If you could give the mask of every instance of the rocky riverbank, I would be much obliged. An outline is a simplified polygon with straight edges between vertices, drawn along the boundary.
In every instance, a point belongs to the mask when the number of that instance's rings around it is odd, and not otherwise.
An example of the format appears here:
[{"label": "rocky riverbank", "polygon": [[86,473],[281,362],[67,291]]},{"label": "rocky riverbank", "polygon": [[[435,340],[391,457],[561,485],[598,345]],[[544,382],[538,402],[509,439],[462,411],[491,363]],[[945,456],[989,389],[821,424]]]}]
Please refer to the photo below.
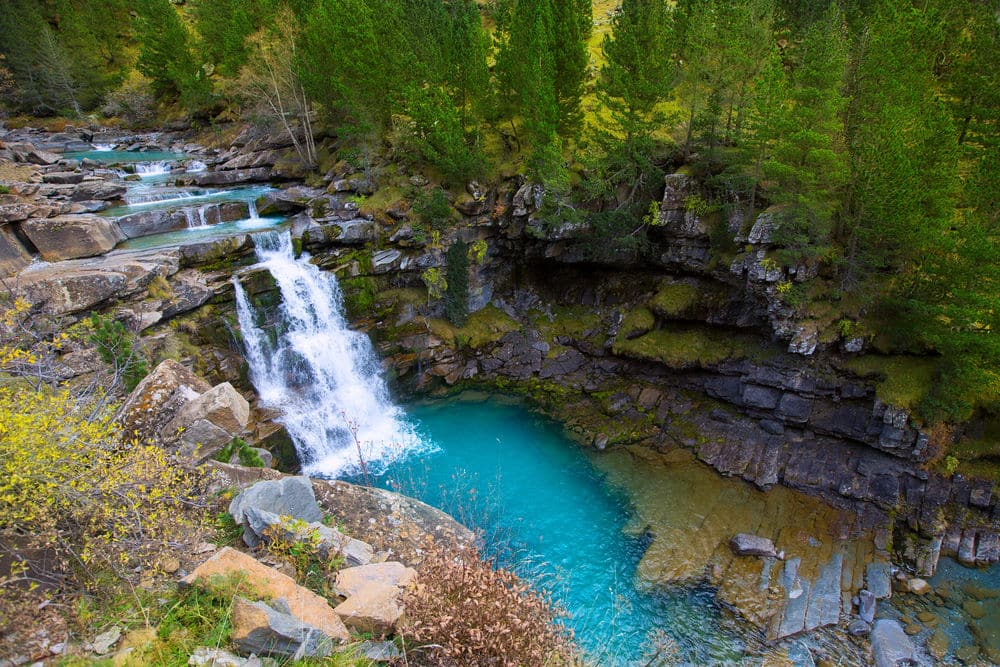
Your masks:
[{"label": "rocky riverbank", "polygon": [[[807,265],[783,272],[769,260],[771,229],[767,210],[752,220],[701,213],[693,204],[698,184],[683,171],[667,177],[657,223],[649,232],[656,251],[639,256],[621,251],[600,253],[587,246],[588,229],[542,215],[545,194],[537,186],[510,179],[488,187],[476,183],[447,194],[455,224],[434,233],[413,209],[411,200],[432,188],[422,174],[383,173],[381,179],[341,164],[325,176],[322,189],[291,184],[254,202],[261,214],[283,215],[297,246],[339,277],[357,324],[374,336],[401,392],[441,394],[472,386],[525,395],[582,443],[600,449],[624,448],[667,461],[686,450],[725,476],[740,477],[760,489],[786,487],[820,499],[838,514],[801,535],[824,543],[803,575],[791,564],[809,549],[787,550],[786,559],[730,556],[706,573],[718,583],[741,580],[728,599],[775,639],[837,623],[867,632],[872,600],[934,574],[940,556],[951,556],[970,566],[1000,561],[1000,540],[995,525],[1000,506],[992,481],[942,473],[925,465],[948,443],[913,420],[907,405],[895,404],[875,341],[816,309],[803,313],[789,304],[788,291],[812,276]],[[133,324],[154,356],[179,358],[216,383],[229,382],[252,406],[239,432],[288,462],[288,438],[254,402],[234,332],[231,276],[239,269],[243,286],[261,308],[274,304],[275,293],[268,275],[251,269],[254,246],[247,234],[145,251],[111,250],[125,236],[121,226],[91,214],[124,195],[123,186],[99,166],[67,163],[47,153],[63,139],[28,134],[3,139],[18,180],[0,207],[3,269],[17,273],[14,290],[41,308],[72,320],[96,308]],[[178,181],[203,185],[280,181],[297,176],[284,162],[282,141],[265,137],[237,142],[228,151],[207,152],[179,137],[141,146],[179,150],[206,164],[204,172],[177,171]],[[458,328],[443,320],[441,304],[427,298],[424,271],[445,268],[445,248],[458,241],[478,246],[470,273],[469,322]],[[728,525],[717,533],[723,545],[733,533],[760,530],[780,548],[792,538],[777,527]],[[85,351],[69,346],[61,358],[67,378],[86,378]],[[52,264],[26,266],[35,251]],[[744,595],[764,576],[763,595]],[[696,564],[703,576],[711,557]],[[904,569],[896,580],[891,563]]]}]

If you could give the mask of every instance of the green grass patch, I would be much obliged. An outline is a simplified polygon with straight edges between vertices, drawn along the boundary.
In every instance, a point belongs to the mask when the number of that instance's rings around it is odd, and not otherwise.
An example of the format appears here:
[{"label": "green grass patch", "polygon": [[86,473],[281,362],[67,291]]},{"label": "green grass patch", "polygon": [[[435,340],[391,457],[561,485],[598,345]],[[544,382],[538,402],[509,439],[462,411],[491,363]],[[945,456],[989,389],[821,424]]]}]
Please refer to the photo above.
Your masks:
[{"label": "green grass patch", "polygon": [[853,358],[843,363],[844,367],[860,376],[877,378],[876,394],[883,402],[910,410],[914,409],[928,393],[933,385],[937,363],[934,358],[907,355],[885,356],[869,354]]},{"label": "green grass patch", "polygon": [[359,204],[359,212],[363,215],[373,215],[384,214],[386,210],[408,199],[408,195],[402,188],[393,186],[381,188],[371,195],[363,199]]},{"label": "green grass patch", "polygon": [[671,318],[680,316],[691,309],[699,300],[700,292],[697,287],[683,283],[669,283],[663,285],[654,297],[650,300],[649,305],[653,312],[663,317]]}]

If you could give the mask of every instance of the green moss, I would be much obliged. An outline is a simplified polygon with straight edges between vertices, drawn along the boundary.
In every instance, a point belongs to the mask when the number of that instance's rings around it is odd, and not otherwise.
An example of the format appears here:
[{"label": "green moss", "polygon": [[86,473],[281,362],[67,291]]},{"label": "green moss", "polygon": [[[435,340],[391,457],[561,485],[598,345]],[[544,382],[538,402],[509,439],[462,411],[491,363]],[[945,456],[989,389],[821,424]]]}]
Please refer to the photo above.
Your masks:
[{"label": "green moss", "polygon": [[671,318],[680,316],[686,312],[699,301],[700,290],[695,286],[683,283],[669,283],[663,285],[654,297],[649,301],[649,307],[657,314],[663,317]]},{"label": "green moss", "polygon": [[345,278],[341,281],[344,297],[346,310],[351,318],[360,317],[371,312],[378,295],[378,287],[374,278],[368,277]]},{"label": "green moss", "polygon": [[755,345],[755,340],[747,336],[701,326],[671,326],[652,331],[633,340],[620,340],[613,346],[613,352],[618,355],[662,363],[672,368],[681,369],[712,366],[726,360],[749,358],[762,359],[767,352]]},{"label": "green moss", "polygon": [[364,215],[373,215],[384,214],[386,210],[408,199],[407,194],[403,189],[393,186],[381,188],[371,195],[367,197],[360,203],[359,212]]},{"label": "green moss", "polygon": [[506,333],[520,329],[521,325],[505,313],[491,305],[484,308],[468,316],[466,323],[461,327],[456,327],[444,320],[434,319],[428,321],[428,325],[434,334],[456,347],[467,347],[473,349],[479,348],[489,343],[496,342]]},{"label": "green moss", "polygon": [[651,330],[655,326],[656,322],[655,317],[651,311],[644,307],[637,307],[626,314],[623,320],[620,330],[620,337],[633,338]]},{"label": "green moss", "polygon": [[863,377],[873,376],[877,378],[876,391],[878,398],[889,404],[907,409],[913,409],[926,396],[933,384],[937,362],[934,358],[906,355],[886,356],[869,354],[847,360],[843,365],[849,370]]}]

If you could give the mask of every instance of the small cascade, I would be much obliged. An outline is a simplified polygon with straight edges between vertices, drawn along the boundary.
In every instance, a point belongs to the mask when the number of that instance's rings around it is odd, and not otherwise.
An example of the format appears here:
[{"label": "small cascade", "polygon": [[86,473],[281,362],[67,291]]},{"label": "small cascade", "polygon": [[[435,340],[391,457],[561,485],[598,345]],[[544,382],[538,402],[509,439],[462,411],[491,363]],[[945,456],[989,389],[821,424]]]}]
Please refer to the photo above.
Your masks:
[{"label": "small cascade", "polygon": [[237,277],[233,277],[239,322],[244,340],[251,378],[263,405],[281,411],[280,422],[286,427],[295,444],[305,474],[334,477],[365,468],[374,473],[403,456],[424,447],[399,407],[391,402],[378,359],[367,335],[350,329],[343,313],[342,295],[336,277],[309,263],[306,255],[296,261],[289,232],[260,234],[254,237],[260,267],[270,271],[283,297],[277,323],[258,326],[258,317]]},{"label": "small cascade", "polygon": [[182,210],[185,217],[187,226],[190,229],[199,227],[199,222],[197,213],[195,209],[187,208]]},{"label": "small cascade", "polygon": [[202,205],[197,210],[198,218],[200,227],[208,227],[209,223],[207,222],[206,213],[207,205]]},{"label": "small cascade", "polygon": [[113,144],[93,144],[93,151],[100,152],[109,152],[115,149]]},{"label": "small cascade", "polygon": [[170,172],[170,163],[167,161],[154,161],[150,162],[137,162],[135,165],[135,173],[144,178],[162,175],[166,174]]},{"label": "small cascade", "polygon": [[260,218],[257,208],[255,199],[250,197],[247,201],[249,220],[259,220]]},{"label": "small cascade", "polygon": [[196,173],[203,172],[207,170],[207,166],[204,162],[197,160],[193,160],[188,163],[185,169],[186,173]]}]

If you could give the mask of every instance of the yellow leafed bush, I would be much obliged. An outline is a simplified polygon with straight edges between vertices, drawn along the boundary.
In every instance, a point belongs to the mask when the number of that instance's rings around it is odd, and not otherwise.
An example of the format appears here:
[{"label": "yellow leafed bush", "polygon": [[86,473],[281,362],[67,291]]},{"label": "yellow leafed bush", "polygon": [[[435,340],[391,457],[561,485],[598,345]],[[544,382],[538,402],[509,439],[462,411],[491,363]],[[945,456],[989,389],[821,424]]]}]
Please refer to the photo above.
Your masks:
[{"label": "yellow leafed bush", "polygon": [[122,441],[108,410],[92,415],[93,404],[80,403],[67,391],[34,390],[9,386],[0,388],[0,543],[15,553],[43,549],[58,556],[54,572],[45,572],[47,580],[110,569],[120,574],[155,560],[167,546],[181,540],[188,529],[201,519],[201,505],[197,498],[200,487],[197,473],[180,465],[157,446]]}]

